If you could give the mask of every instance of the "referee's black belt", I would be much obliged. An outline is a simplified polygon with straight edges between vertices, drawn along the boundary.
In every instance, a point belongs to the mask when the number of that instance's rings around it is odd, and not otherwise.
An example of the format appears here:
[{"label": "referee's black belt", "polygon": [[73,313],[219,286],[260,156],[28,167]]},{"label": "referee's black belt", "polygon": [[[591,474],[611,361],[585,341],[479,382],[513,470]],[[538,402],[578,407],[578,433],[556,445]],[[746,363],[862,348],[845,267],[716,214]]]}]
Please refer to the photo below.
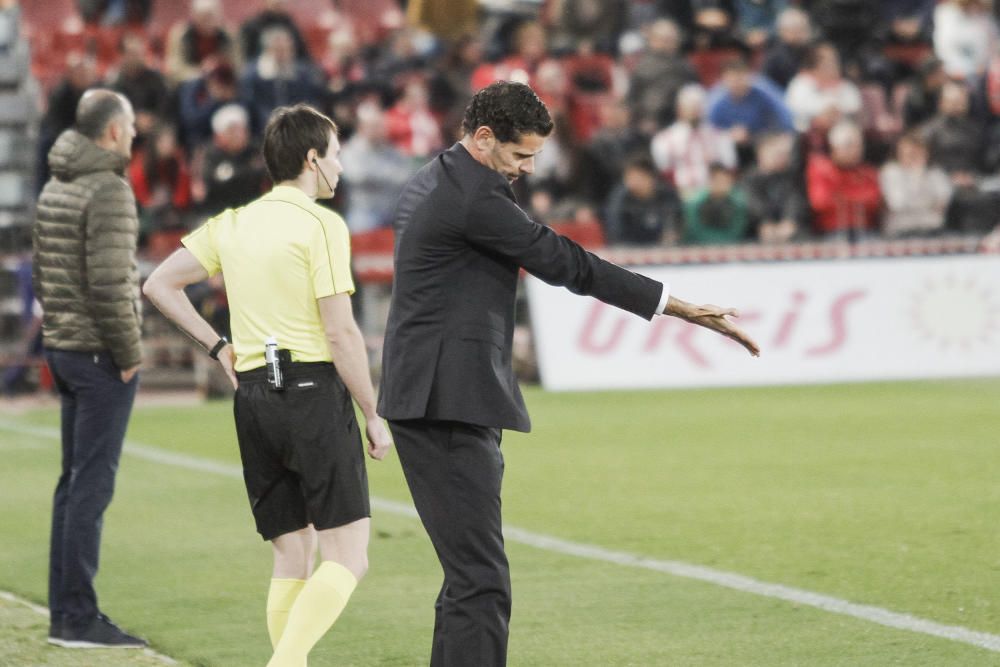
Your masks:
[{"label": "referee's black belt", "polygon": [[[283,376],[288,380],[300,379],[329,374],[336,374],[336,369],[332,362],[292,362],[291,364],[283,363],[281,368]],[[237,378],[240,383],[267,383],[267,369],[266,365],[248,371],[236,372]]]}]

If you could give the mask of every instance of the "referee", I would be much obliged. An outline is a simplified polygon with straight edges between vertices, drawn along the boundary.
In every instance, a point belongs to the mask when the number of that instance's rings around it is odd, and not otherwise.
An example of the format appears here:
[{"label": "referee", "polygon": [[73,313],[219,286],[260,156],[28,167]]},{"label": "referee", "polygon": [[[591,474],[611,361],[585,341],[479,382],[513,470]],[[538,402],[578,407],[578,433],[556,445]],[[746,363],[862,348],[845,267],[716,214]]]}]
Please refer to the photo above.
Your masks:
[{"label": "referee", "polygon": [[[360,435],[351,398],[357,401],[365,417],[369,456],[381,460],[392,445],[388,430],[378,417],[364,342],[352,314],[349,234],[343,219],[314,201],[332,198],[341,171],[337,128],[333,121],[305,104],[275,110],[265,130],[263,150],[266,165],[276,187],[244,208],[226,210],[183,239],[183,246],[159,266],[145,283],[144,293],[169,318],[219,360],[236,388],[234,412],[247,492],[259,534],[273,544],[274,568],[267,603],[267,625],[274,652],[269,667],[304,666],[309,651],[337,619],[366,568],[370,523],[368,488]],[[222,271],[231,311],[232,344],[220,337],[192,306],[183,289]],[[264,359],[267,339],[277,340],[280,384]],[[311,572],[317,540],[323,563]]]}]

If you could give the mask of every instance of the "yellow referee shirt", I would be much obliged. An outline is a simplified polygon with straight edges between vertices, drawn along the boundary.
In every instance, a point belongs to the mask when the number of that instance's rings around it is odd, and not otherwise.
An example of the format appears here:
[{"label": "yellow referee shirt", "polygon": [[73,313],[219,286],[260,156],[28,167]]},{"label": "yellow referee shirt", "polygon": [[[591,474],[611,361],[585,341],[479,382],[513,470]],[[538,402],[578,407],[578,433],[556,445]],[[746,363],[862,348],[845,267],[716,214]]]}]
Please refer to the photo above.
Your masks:
[{"label": "yellow referee shirt", "polygon": [[350,236],[345,223],[339,215],[317,204],[298,188],[278,185],[264,196],[239,209],[227,209],[181,240],[184,246],[191,252],[210,275],[222,272],[225,279],[237,371],[248,371],[264,365],[264,346],[266,338],[274,335],[280,348],[289,349],[294,362],[332,361],[316,299],[340,293],[353,294],[354,286],[350,270]]}]

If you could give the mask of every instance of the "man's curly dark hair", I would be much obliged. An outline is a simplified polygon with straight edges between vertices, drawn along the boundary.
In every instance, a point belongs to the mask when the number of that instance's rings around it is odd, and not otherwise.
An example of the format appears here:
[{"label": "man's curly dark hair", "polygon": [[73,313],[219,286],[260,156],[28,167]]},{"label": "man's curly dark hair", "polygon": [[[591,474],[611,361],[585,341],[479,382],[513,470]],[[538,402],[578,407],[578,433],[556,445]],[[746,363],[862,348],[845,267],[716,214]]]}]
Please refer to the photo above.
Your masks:
[{"label": "man's curly dark hair", "polygon": [[498,140],[503,143],[520,141],[521,134],[536,134],[547,137],[553,129],[553,121],[546,107],[533,90],[525,84],[506,81],[498,81],[477,92],[466,109],[462,125],[464,133],[472,135],[480,126],[489,126]]}]

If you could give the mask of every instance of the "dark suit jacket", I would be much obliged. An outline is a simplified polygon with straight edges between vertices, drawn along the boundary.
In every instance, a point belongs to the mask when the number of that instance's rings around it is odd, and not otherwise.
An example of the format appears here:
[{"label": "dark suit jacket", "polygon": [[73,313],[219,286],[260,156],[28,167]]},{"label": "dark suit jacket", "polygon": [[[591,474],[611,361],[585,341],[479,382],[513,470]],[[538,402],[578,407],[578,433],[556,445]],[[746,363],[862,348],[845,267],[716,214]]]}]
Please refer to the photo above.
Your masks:
[{"label": "dark suit jacket", "polygon": [[379,413],[389,420],[428,418],[523,431],[530,431],[530,422],[511,364],[516,292],[520,266],[549,284],[564,286],[578,294],[589,295],[650,320],[664,289],[660,283],[607,262],[531,219],[518,207],[506,177],[476,161],[459,143],[422,168],[405,187],[397,205],[394,286],[385,339]]}]

